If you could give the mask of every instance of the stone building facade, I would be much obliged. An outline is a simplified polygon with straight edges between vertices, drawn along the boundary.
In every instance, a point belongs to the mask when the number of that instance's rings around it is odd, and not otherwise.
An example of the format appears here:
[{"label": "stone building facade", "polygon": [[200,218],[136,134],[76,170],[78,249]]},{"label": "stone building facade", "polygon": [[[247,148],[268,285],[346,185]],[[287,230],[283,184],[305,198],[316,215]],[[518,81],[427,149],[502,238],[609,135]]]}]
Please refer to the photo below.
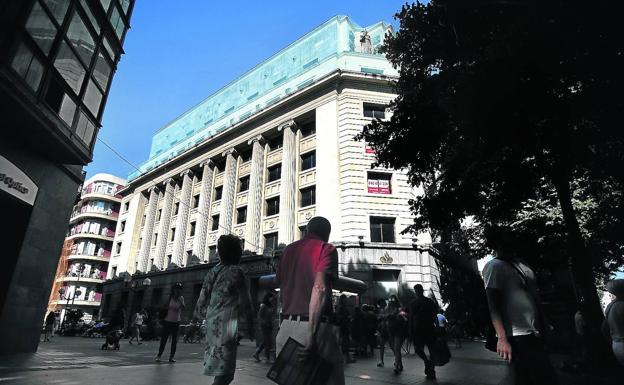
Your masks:
[{"label": "stone building facade", "polygon": [[[310,218],[320,215],[329,219],[332,225],[331,241],[339,248],[341,274],[368,282],[369,290],[361,297],[367,302],[397,292],[403,296],[410,296],[407,288],[418,282],[438,295],[438,273],[430,238],[427,234],[416,237],[400,233],[413,222],[408,203],[419,191],[409,185],[405,171],[371,167],[376,157],[364,142],[353,139],[372,118],[388,118],[387,105],[396,96],[391,85],[397,74],[385,57],[377,53],[381,37],[392,28],[382,22],[362,29],[346,17],[338,16],[328,21],[228,85],[157,132],[153,139],[150,159],[141,166],[141,172],[130,176],[128,186],[123,190],[119,220],[125,223],[123,232],[119,226],[114,241],[120,250],[111,256],[108,274],[111,278],[125,271],[131,274],[174,270],[217,260],[216,245],[219,234],[232,233],[242,238],[244,249],[252,255],[264,256],[269,262],[278,246],[300,239]],[[368,34],[372,47],[359,46],[362,34]]]}]

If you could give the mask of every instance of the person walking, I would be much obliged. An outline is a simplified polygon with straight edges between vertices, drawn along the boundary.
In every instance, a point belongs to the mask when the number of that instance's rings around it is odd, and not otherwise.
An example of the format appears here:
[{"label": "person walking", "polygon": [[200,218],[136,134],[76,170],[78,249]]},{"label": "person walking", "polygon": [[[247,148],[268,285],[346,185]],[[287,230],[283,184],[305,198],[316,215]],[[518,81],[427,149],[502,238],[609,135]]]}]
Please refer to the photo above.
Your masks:
[{"label": "person walking", "polygon": [[407,334],[407,317],[404,311],[402,310],[400,302],[396,296],[392,295],[389,299],[386,314],[386,319],[388,331],[388,339],[395,358],[394,365],[394,373],[398,374],[403,371],[402,352],[402,346]]},{"label": "person walking", "polygon": [[[412,340],[416,354],[424,361],[425,367],[425,374],[427,379],[436,379],[435,368],[431,358],[434,351],[435,333],[435,327],[437,323],[437,307],[433,300],[424,295],[424,288],[420,283],[413,286],[416,297],[410,305],[408,313],[408,331]],[[429,357],[425,354],[424,347],[426,346],[429,352]]]},{"label": "person walking", "polygon": [[513,380],[515,384],[557,384],[558,382],[554,369],[549,359],[543,335],[545,328],[540,309],[535,273],[527,264],[511,254],[511,232],[503,228],[495,228],[490,230],[488,239],[496,251],[496,258],[491,260],[485,265],[483,273],[492,324],[498,338],[495,351],[510,364],[508,374],[504,381]]},{"label": "person walking", "polygon": [[50,340],[50,336],[52,335],[54,326],[56,320],[56,316],[54,312],[50,311],[46,317],[45,319],[44,334],[44,342],[49,342]]},{"label": "person walking", "polygon": [[175,356],[178,339],[178,332],[181,319],[181,312],[186,307],[182,291],[183,286],[180,282],[173,285],[173,286],[168,300],[163,310],[166,310],[166,315],[163,321],[163,325],[158,354],[156,358],[156,362],[161,362],[161,357],[165,349],[167,341],[171,335],[171,341],[169,361],[171,363],[176,363]]},{"label": "person walking", "polygon": [[220,259],[219,263],[206,274],[200,294],[195,307],[195,317],[199,319],[206,317],[206,347],[204,355],[203,374],[209,376],[214,376],[214,385],[229,385],[233,380],[236,367],[237,348],[238,324],[239,315],[246,315],[249,338],[254,338],[253,316],[251,310],[251,301],[245,275],[239,264],[242,253],[240,238],[233,235],[221,235],[216,243]]},{"label": "person walking", "polygon": [[335,247],[328,242],[331,231],[331,223],[325,217],[313,217],[307,225],[307,234],[304,238],[289,245],[284,249],[276,274],[282,300],[282,311],[280,328],[276,339],[277,353],[281,351],[290,336],[306,347],[300,357],[304,360],[316,354],[333,365],[327,385],[341,385],[345,383],[343,358],[334,328],[331,322],[332,310],[332,283],[338,276],[338,255]]},{"label": "person walking", "polygon": [[[387,343],[389,342],[389,337],[387,319],[387,302],[383,299],[379,299],[376,304],[377,312],[377,332],[379,348],[379,360],[376,367],[384,367],[385,348]],[[390,344],[390,348],[393,349],[392,344]]]},{"label": "person walking", "polygon": [[342,294],[338,299],[336,307],[335,320],[339,330],[339,340],[345,363],[355,363],[354,359],[350,357],[350,335],[351,315],[349,311],[347,297],[346,295]]},{"label": "person walking", "polygon": [[611,340],[611,344],[614,354],[620,365],[624,365],[624,279],[616,279],[608,282],[606,288],[608,292],[615,296],[611,303],[607,307],[605,311],[605,317],[602,328],[603,332],[607,338]]},{"label": "person walking", "polygon": [[142,328],[146,318],[145,311],[146,310],[141,310],[143,311],[138,312],[135,314],[132,326],[132,332],[133,334],[129,340],[129,343],[132,344],[132,339],[136,339],[138,345],[142,344],[140,337],[141,329]]},{"label": "person walking", "polygon": [[273,292],[269,291],[264,296],[258,312],[258,320],[260,327],[262,339],[256,350],[252,356],[257,362],[261,361],[259,356],[262,351],[264,351],[267,364],[271,362],[271,349],[273,345],[273,323],[275,315],[274,308],[274,300],[275,296]]}]

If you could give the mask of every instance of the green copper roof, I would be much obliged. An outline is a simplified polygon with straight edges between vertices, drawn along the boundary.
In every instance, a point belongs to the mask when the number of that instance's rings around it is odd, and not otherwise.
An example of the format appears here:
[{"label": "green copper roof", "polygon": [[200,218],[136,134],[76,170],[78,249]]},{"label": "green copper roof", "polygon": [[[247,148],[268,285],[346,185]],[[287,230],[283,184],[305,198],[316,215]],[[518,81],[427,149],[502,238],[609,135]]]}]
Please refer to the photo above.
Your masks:
[{"label": "green copper roof", "polygon": [[[128,179],[133,179],[212,137],[294,92],[304,88],[338,69],[396,76],[397,72],[383,56],[376,52],[391,25],[382,22],[363,28],[354,23],[347,16],[335,16],[222,88],[156,132],[153,136],[149,159],[140,166],[141,173],[137,172],[130,174]],[[365,29],[369,33],[371,46],[369,50],[360,43],[360,35]]]}]

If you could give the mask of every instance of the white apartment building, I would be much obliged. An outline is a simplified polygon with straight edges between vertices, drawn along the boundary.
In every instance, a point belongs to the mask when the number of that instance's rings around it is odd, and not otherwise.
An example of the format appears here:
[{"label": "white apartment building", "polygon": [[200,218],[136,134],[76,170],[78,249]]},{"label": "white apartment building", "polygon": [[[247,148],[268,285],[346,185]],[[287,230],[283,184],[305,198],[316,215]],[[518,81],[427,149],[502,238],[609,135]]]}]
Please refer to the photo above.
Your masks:
[{"label": "white apartment building", "polygon": [[336,16],[212,95],[161,129],[154,135],[150,159],[141,166],[141,173],[131,174],[127,187],[120,192],[123,198],[107,276],[171,269],[212,261],[216,258],[216,242],[219,234],[232,233],[244,239],[244,250],[269,257],[278,246],[300,239],[310,218],[323,215],[333,224],[330,241],[338,247],[341,274],[368,282],[369,288],[364,298],[375,299],[396,292],[406,295],[405,289],[419,283],[438,296],[438,273],[429,235],[400,234],[413,220],[408,203],[419,191],[409,185],[405,171],[371,167],[376,157],[365,143],[353,139],[374,118],[389,118],[386,106],[395,96],[391,83],[399,74],[376,49],[391,26],[381,22],[363,29],[344,16]]}]

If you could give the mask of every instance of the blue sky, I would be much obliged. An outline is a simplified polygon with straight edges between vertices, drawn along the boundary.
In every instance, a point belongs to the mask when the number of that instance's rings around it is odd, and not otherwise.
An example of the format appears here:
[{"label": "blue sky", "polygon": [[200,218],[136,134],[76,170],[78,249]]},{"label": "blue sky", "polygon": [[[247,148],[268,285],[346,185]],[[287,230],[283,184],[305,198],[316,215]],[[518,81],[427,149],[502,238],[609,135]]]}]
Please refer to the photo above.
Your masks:
[{"label": "blue sky", "polygon": [[[152,133],[220,88],[333,16],[339,14],[348,15],[361,26],[368,26],[382,20],[397,25],[392,17],[405,1],[353,0],[300,2],[296,1],[230,1],[217,3],[203,0],[189,1],[137,0],[124,47],[126,53],[122,57],[113,81],[103,118],[99,137],[135,166],[147,160]],[[86,167],[87,177],[99,172],[107,172],[124,178],[135,169],[97,141],[92,164]]]}]

